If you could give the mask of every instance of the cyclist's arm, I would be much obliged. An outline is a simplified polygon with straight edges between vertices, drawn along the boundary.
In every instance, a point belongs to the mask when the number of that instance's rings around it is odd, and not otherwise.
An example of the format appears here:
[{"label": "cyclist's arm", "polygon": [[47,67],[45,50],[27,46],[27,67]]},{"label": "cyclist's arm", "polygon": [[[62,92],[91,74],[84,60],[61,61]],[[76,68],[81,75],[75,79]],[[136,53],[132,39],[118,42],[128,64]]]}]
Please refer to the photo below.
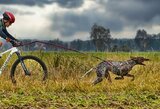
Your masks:
[{"label": "cyclist's arm", "polygon": [[1,26],[0,31],[0,36],[5,39],[8,37],[3,31],[3,28]]},{"label": "cyclist's arm", "polygon": [[18,40],[16,39],[10,34],[8,32],[5,28],[2,28],[2,34],[6,35],[4,36],[5,37],[1,36],[6,39],[7,38],[9,38],[13,40]]},{"label": "cyclist's arm", "polygon": [[11,40],[14,40],[19,41],[16,39],[11,35],[7,32],[7,30],[1,27],[0,30],[0,36],[5,39],[10,38],[11,39],[10,43],[13,45],[14,45],[14,41]]}]

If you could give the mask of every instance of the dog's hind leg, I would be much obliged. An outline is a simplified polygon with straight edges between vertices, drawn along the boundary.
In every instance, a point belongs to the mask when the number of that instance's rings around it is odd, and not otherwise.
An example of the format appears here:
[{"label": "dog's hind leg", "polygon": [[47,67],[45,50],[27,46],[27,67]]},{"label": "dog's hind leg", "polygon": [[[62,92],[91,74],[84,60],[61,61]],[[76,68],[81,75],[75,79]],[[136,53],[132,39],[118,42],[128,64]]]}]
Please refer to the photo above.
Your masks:
[{"label": "dog's hind leg", "polygon": [[128,74],[124,76],[131,77],[132,77],[131,81],[134,81],[134,77],[135,79],[134,75]]},{"label": "dog's hind leg", "polygon": [[104,76],[102,71],[98,69],[97,68],[96,74],[97,72],[97,78],[93,81],[93,85],[95,85],[103,80],[102,76],[103,77]]},{"label": "dog's hind leg", "polygon": [[102,77],[98,77],[93,81],[93,85],[95,85],[103,80]]},{"label": "dog's hind leg", "polygon": [[106,70],[105,75],[106,79],[111,83],[112,83],[112,81],[109,73],[108,70]]}]

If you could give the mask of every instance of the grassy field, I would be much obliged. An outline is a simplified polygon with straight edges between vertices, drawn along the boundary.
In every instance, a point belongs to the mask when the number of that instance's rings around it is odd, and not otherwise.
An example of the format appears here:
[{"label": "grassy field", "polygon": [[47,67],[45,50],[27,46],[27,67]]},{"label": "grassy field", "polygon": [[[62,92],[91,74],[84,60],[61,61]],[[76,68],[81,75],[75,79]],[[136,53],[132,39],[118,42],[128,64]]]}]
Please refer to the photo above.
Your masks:
[{"label": "grassy field", "polygon": [[[11,60],[8,66],[2,74],[0,78],[0,108],[13,109],[22,109],[20,108],[28,109],[33,108],[39,109],[43,108],[48,109],[70,109],[92,109],[90,108],[98,109],[106,109],[110,108],[117,109],[139,109],[143,108],[147,109],[152,108],[156,109],[160,108],[160,52],[143,52],[123,53],[125,52],[110,53],[106,52],[102,53],[94,53],[88,52],[87,55],[77,54],[79,53],[67,52],[32,52],[32,56],[33,55],[37,56],[43,60],[46,64],[48,68],[49,78],[45,83],[38,81],[29,80],[31,79],[28,77],[24,78],[24,81],[19,82],[15,85],[12,84],[9,75],[11,66],[16,58]],[[130,73],[135,75],[135,80],[131,82],[131,78],[126,78],[123,80],[115,80],[115,75],[111,73],[112,83],[111,85],[105,78],[101,83],[94,86],[90,83],[96,78],[95,72],[93,72],[81,80],[80,78],[83,74],[92,67],[98,64],[101,61],[92,57],[93,55],[108,60],[126,60],[130,58],[130,56],[143,56],[152,60],[148,62],[145,62],[146,66],[135,66]],[[24,53],[24,55],[31,54],[31,53]],[[3,57],[0,64],[4,61]]]}]

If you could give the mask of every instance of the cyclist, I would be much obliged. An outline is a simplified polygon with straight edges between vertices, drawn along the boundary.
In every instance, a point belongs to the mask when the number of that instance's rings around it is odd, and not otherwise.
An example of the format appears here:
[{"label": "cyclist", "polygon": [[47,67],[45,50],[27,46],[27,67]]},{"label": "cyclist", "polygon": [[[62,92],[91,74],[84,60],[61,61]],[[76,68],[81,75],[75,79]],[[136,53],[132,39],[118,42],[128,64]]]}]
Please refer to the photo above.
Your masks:
[{"label": "cyclist", "polygon": [[[8,42],[12,43],[12,45],[19,45],[20,43],[20,41],[19,41],[10,34],[8,32],[6,28],[7,27],[11,26],[11,24],[15,22],[15,16],[10,12],[7,11],[3,13],[3,17],[4,18],[0,19],[0,36],[6,40]],[[0,42],[0,46],[2,46],[2,42]]]}]

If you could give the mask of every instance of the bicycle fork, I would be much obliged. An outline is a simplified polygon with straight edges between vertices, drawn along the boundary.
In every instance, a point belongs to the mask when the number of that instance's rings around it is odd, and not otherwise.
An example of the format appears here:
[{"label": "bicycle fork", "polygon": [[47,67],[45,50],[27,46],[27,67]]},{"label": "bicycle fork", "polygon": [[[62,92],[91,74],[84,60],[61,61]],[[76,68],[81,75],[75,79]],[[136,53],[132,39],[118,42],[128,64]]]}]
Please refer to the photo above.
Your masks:
[{"label": "bicycle fork", "polygon": [[23,60],[19,52],[16,52],[17,55],[20,61],[22,67],[25,73],[25,75],[26,75],[30,76],[31,74],[26,67],[26,65],[25,65]]}]

